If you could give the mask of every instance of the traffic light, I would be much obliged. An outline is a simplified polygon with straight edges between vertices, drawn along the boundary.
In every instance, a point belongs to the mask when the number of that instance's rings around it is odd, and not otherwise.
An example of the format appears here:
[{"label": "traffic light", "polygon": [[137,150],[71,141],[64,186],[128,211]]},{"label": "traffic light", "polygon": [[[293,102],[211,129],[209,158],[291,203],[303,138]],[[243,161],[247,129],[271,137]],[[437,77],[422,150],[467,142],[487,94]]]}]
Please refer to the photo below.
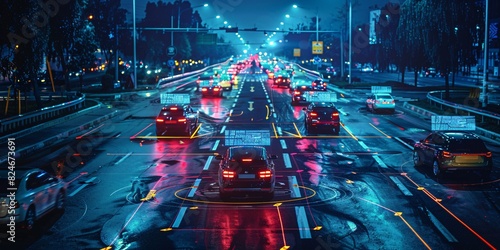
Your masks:
[{"label": "traffic light", "polygon": [[237,33],[238,31],[238,27],[233,27],[229,28],[226,28],[226,33]]}]

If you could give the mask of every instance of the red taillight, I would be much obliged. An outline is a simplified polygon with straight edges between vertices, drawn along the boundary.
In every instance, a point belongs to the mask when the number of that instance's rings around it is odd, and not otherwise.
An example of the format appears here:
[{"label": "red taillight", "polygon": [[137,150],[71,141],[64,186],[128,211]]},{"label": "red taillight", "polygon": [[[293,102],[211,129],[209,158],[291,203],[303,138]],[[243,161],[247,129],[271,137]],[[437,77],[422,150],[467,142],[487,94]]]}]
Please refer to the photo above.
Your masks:
[{"label": "red taillight", "polygon": [[221,89],[217,88],[212,89],[215,91],[219,91]]},{"label": "red taillight", "polygon": [[224,170],[222,174],[223,177],[226,178],[234,178],[235,174],[234,171],[230,171]]},{"label": "red taillight", "polygon": [[270,170],[266,170],[264,171],[260,171],[259,173],[259,177],[262,178],[270,178],[272,176],[272,172]]},{"label": "red taillight", "polygon": [[178,122],[186,122],[186,118],[180,118],[179,117]]},{"label": "red taillight", "polygon": [[486,155],[487,158],[491,158],[492,156],[492,152],[487,152]]},{"label": "red taillight", "polygon": [[332,119],[334,117],[338,117],[339,115],[339,113],[332,113]]},{"label": "red taillight", "polygon": [[316,82],[313,82],[312,85],[315,86],[317,85]]},{"label": "red taillight", "polygon": [[311,111],[310,116],[317,116],[318,114],[314,112],[312,112]]},{"label": "red taillight", "polygon": [[448,158],[452,157],[452,154],[450,152],[446,151],[442,151],[442,156],[446,158]]},{"label": "red taillight", "polygon": [[296,91],[295,90],[294,95],[300,95],[302,93],[300,91]]},{"label": "red taillight", "polygon": [[380,100],[375,100],[375,103],[379,104],[380,102]]},{"label": "red taillight", "polygon": [[201,81],[202,80],[199,80],[195,81],[199,84]]},{"label": "red taillight", "polygon": [[157,117],[156,122],[164,122],[164,119],[158,118]]},{"label": "red taillight", "polygon": [[206,88],[202,88],[202,90],[200,91],[205,92],[209,90]]},{"label": "red taillight", "polygon": [[391,100],[391,104],[394,104],[395,102],[395,100]]}]

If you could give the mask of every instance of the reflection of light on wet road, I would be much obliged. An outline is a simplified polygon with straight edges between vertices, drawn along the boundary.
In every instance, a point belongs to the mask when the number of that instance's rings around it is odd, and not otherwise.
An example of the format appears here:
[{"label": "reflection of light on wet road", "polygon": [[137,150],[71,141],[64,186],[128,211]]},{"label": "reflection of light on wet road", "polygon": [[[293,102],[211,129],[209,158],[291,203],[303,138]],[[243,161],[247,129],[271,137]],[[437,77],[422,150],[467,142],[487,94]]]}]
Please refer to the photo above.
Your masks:
[{"label": "reflection of light on wet road", "polygon": [[200,112],[204,113],[209,116],[218,119],[225,118],[227,115],[229,111],[227,108],[222,105],[222,99],[218,98],[213,98],[207,99],[209,98],[205,98],[201,99],[201,107],[199,108]]},{"label": "reflection of light on wet road", "polygon": [[309,180],[312,184],[316,185],[320,185],[319,184],[321,173],[323,168],[319,165],[319,163],[312,161],[306,161],[308,162],[304,162],[304,166],[305,166],[310,169],[309,170],[308,172],[310,175]]}]

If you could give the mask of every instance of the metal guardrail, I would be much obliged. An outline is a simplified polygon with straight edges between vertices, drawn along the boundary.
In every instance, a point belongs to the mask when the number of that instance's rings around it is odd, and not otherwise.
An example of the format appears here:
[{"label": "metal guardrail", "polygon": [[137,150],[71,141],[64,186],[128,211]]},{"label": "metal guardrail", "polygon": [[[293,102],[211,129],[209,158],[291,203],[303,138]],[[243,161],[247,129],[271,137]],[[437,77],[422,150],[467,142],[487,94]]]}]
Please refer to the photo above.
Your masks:
[{"label": "metal guardrail", "polygon": [[37,125],[49,119],[61,116],[66,114],[75,112],[83,107],[85,100],[85,95],[82,96],[64,103],[48,107],[43,108],[43,109],[31,112],[13,117],[10,117],[0,120],[0,134],[7,134],[12,132],[20,128],[24,128],[32,126]]},{"label": "metal guardrail", "polygon": [[[439,94],[440,96],[446,91],[442,90],[438,91],[432,91],[427,93],[427,99],[432,103],[433,102],[437,103],[441,106],[441,110],[443,105],[454,109],[454,114],[459,114],[459,111],[463,111],[467,112],[467,115],[475,114],[481,118],[481,122],[485,122],[485,118],[489,118],[496,122],[497,125],[500,125],[500,114],[495,113],[483,110],[479,108],[472,107],[451,102],[444,100],[433,95]],[[450,92],[458,92],[469,93],[469,91],[457,90],[456,91],[450,90]],[[474,99],[467,99],[472,101],[476,99]]]},{"label": "metal guardrail", "polygon": [[[0,121],[0,134],[4,135],[13,132],[17,129],[37,125],[53,118],[72,113],[83,107],[85,99],[85,94],[83,96],[65,103],[44,108],[41,110],[30,112],[19,116],[6,118]],[[197,71],[190,72],[172,77],[164,78],[159,81],[156,87],[158,89],[164,88],[167,84],[185,77],[199,74],[207,70],[229,62],[229,60],[209,66]],[[115,99],[124,99],[133,94],[138,94],[133,92],[128,93],[114,93],[96,94],[99,96],[111,96]],[[144,95],[148,95],[151,90],[143,91]]]}]

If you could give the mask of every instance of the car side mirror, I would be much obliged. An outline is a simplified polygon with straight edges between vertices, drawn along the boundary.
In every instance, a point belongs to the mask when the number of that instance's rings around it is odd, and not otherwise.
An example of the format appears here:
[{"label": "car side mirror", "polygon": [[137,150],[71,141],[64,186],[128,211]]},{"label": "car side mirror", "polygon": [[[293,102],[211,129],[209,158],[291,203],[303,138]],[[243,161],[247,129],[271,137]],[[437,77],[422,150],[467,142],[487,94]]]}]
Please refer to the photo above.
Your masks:
[{"label": "car side mirror", "polygon": [[304,107],[304,108],[301,109],[305,111],[308,109]]},{"label": "car side mirror", "polygon": [[277,159],[278,158],[277,155],[271,155],[270,154],[269,159]]}]

